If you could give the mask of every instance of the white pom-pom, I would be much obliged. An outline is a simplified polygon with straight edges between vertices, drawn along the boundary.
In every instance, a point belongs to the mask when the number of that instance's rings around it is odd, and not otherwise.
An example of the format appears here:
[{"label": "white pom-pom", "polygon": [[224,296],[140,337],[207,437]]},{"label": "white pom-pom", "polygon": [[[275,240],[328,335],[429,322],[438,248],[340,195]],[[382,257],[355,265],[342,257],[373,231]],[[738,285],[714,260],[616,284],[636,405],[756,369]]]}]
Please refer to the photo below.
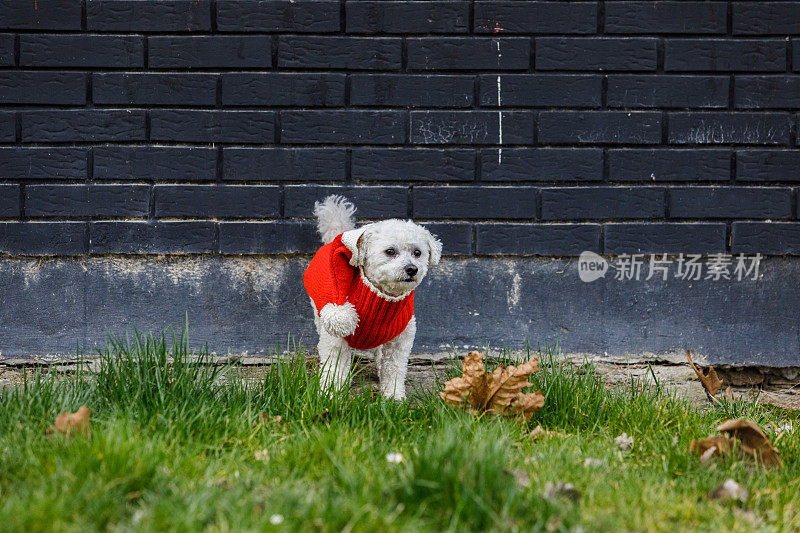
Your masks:
[{"label": "white pom-pom", "polygon": [[325,329],[332,335],[343,338],[353,334],[358,326],[359,318],[355,308],[349,301],[341,305],[330,303],[326,304],[320,311],[320,318]]}]

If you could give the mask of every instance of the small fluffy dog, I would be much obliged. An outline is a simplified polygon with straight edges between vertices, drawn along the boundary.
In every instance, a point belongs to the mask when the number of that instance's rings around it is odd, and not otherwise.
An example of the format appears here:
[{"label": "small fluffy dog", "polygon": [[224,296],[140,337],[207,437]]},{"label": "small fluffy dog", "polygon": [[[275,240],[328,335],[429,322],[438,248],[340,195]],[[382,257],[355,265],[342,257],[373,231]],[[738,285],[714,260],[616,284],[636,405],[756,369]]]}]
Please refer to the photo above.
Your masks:
[{"label": "small fluffy dog", "polygon": [[429,266],[438,264],[441,256],[442,244],[432,233],[409,220],[390,219],[368,224],[356,229],[354,218],[356,207],[342,196],[331,195],[314,205],[314,213],[318,220],[318,230],[324,244],[314,256],[304,275],[304,285],[310,297],[319,338],[318,350],[322,368],[322,386],[327,389],[343,387],[350,368],[353,349],[374,351],[382,395],[398,399],[405,398],[405,381],[408,360],[416,332],[412,293],[427,273]]}]

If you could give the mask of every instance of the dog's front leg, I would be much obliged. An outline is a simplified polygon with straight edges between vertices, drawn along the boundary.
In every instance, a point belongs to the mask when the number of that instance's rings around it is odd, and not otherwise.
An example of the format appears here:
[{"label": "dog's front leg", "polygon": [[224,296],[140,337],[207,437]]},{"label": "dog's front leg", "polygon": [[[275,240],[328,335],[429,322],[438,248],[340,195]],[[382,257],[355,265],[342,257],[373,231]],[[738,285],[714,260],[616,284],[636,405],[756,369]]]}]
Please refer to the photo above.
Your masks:
[{"label": "dog's front leg", "polygon": [[346,379],[350,371],[352,358],[352,350],[344,338],[337,337],[322,329],[319,333],[318,354],[319,352],[321,367],[321,388],[328,391],[341,389],[345,384]]},{"label": "dog's front leg", "polygon": [[400,400],[406,398],[405,383],[407,372],[408,361],[415,337],[416,329],[415,317],[412,317],[405,330],[396,337],[376,349],[376,364],[378,371],[380,392],[383,396]]}]

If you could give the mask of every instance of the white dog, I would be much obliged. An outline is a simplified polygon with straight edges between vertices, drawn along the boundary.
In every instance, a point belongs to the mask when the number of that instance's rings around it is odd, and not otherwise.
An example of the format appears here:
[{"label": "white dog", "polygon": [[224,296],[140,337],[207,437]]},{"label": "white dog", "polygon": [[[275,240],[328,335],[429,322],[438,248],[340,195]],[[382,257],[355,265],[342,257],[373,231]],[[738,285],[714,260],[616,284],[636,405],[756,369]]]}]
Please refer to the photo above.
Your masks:
[{"label": "white dog", "polygon": [[391,219],[368,224],[356,229],[354,220],[355,206],[343,197],[333,195],[315,203],[314,213],[318,220],[318,229],[324,244],[315,255],[304,275],[304,285],[310,297],[319,338],[318,350],[322,368],[322,386],[328,390],[343,387],[350,369],[353,349],[374,350],[382,395],[398,399],[405,398],[405,381],[408,360],[416,332],[416,324],[413,307],[413,292],[426,274],[429,266],[438,264],[441,256],[442,243],[426,229],[408,220]]}]

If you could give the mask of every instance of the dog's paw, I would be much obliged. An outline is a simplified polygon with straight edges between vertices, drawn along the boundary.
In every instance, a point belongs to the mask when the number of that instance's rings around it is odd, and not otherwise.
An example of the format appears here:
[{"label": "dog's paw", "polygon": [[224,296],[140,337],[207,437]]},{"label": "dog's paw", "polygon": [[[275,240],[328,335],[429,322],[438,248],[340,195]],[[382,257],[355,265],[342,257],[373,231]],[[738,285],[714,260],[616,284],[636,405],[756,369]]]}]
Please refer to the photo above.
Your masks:
[{"label": "dog's paw", "polygon": [[320,318],[324,328],[329,333],[337,337],[346,337],[354,333],[358,325],[359,318],[355,308],[350,302],[339,305],[331,303],[326,304],[320,311]]}]

